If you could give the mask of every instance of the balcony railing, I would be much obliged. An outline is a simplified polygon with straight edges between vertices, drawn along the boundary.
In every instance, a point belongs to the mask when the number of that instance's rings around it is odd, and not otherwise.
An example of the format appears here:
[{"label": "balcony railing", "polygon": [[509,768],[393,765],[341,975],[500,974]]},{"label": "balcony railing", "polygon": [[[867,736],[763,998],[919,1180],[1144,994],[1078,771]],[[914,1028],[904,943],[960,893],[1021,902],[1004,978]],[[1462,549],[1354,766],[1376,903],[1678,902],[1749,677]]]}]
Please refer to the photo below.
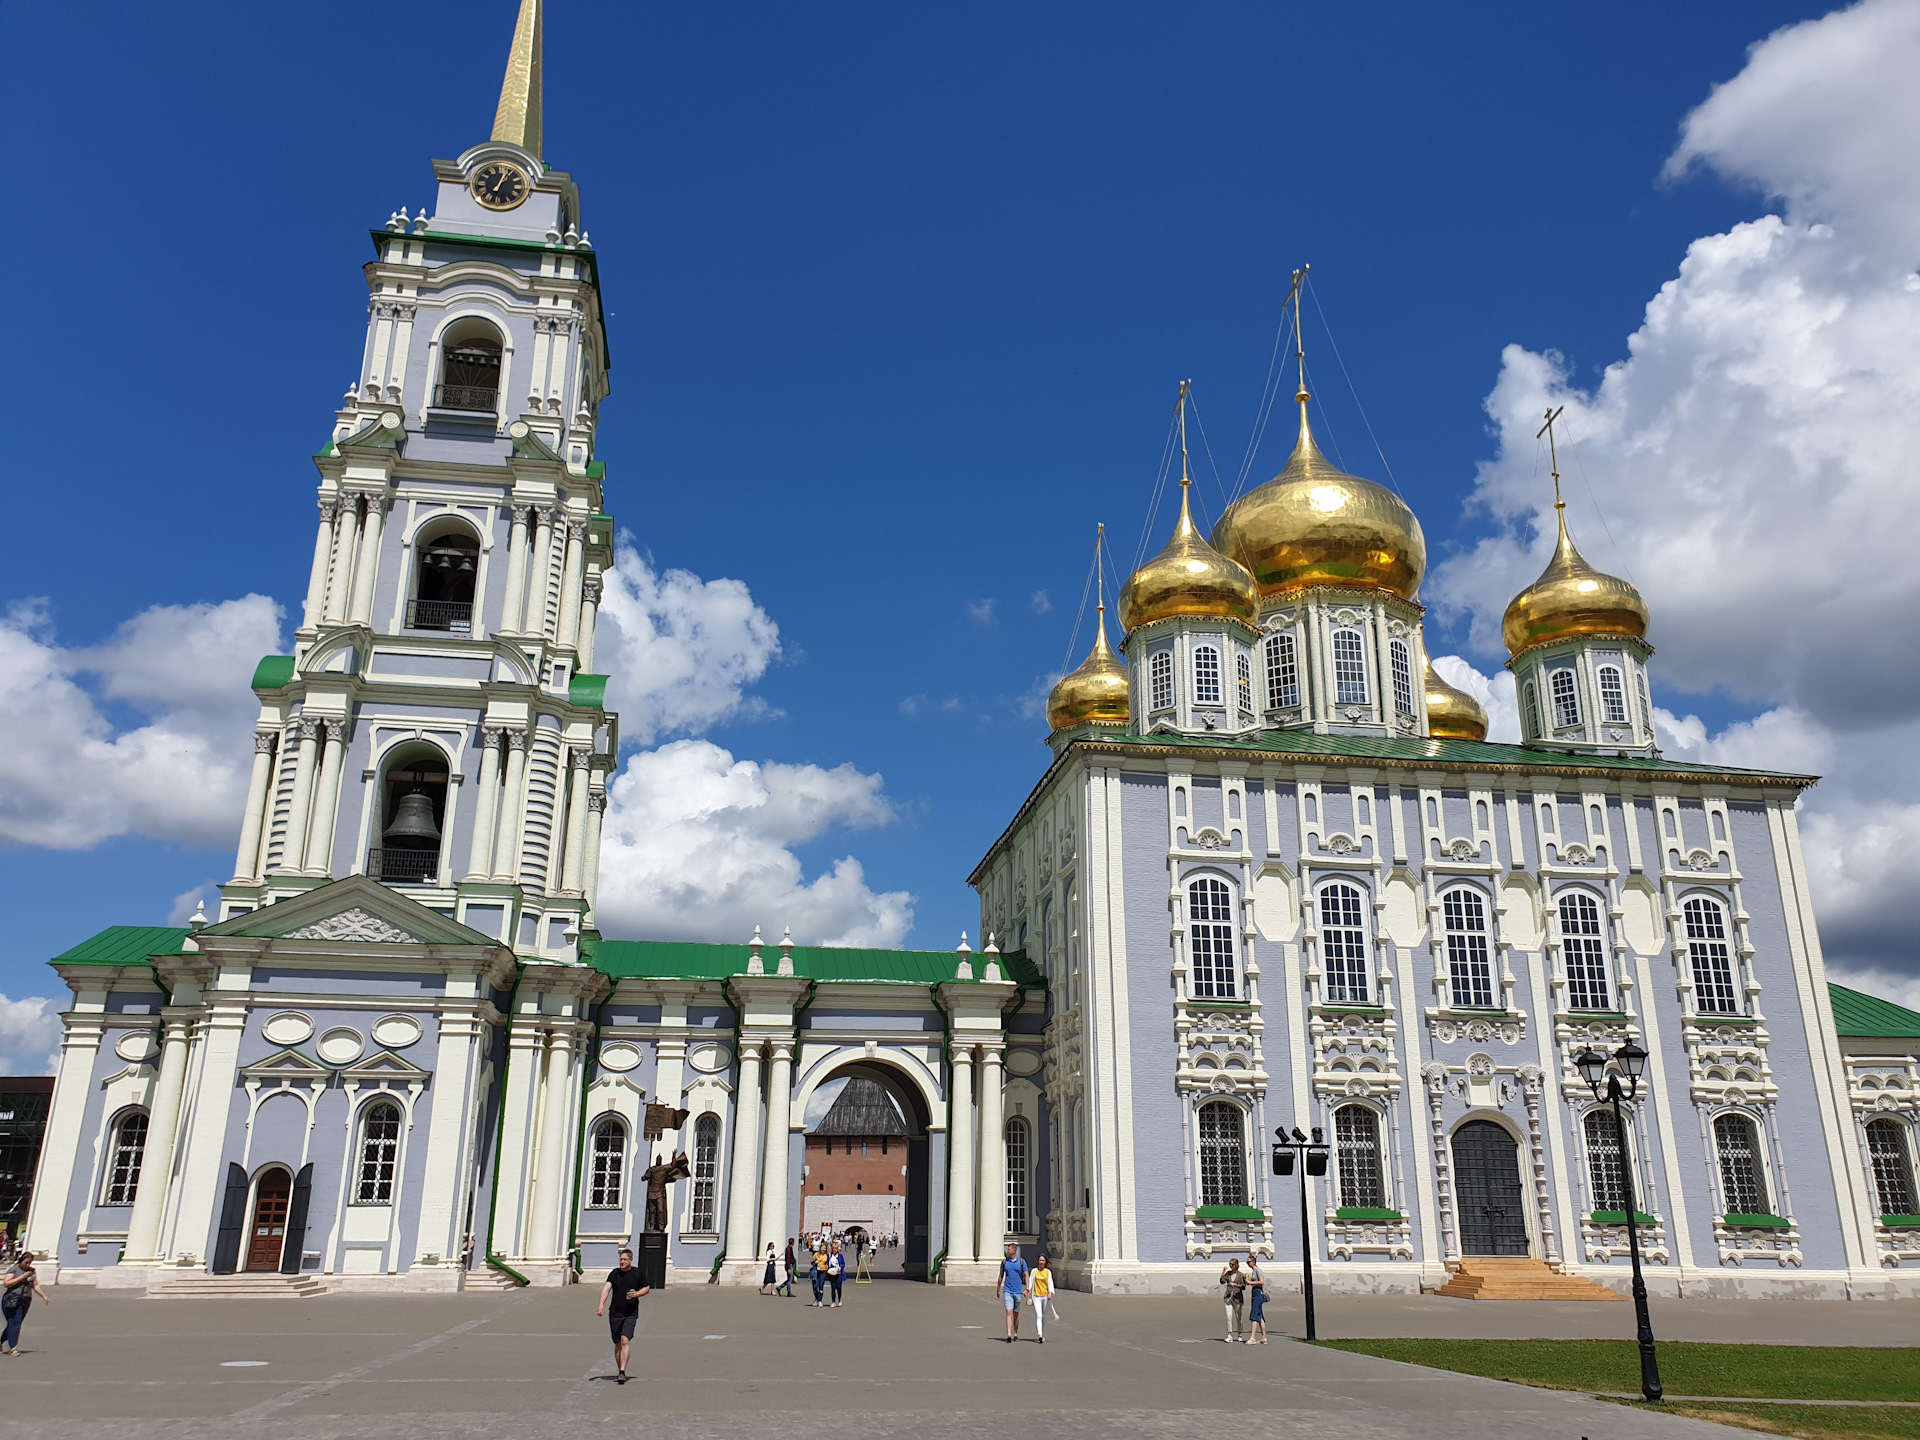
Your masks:
[{"label": "balcony railing", "polygon": [[471,633],[472,602],[458,602],[416,599],[409,602],[407,616],[407,629]]},{"label": "balcony railing", "polygon": [[383,883],[418,884],[435,883],[439,873],[439,853],[437,849],[373,848],[369,853],[367,874]]},{"label": "balcony railing", "polygon": [[497,412],[498,388],[446,384],[436,387],[436,408],[489,414]]}]

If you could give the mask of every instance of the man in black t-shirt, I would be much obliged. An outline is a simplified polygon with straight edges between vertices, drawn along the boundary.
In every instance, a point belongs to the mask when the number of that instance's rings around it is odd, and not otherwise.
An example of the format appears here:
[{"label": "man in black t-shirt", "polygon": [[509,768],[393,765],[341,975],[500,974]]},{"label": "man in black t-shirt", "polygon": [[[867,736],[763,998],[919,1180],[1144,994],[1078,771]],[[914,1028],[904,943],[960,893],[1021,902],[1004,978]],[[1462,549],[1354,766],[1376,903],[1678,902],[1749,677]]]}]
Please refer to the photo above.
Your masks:
[{"label": "man in black t-shirt", "polygon": [[623,1385],[627,1382],[627,1368],[637,1319],[639,1299],[649,1293],[649,1287],[642,1282],[641,1274],[633,1264],[633,1252],[623,1247],[618,1254],[618,1267],[609,1273],[602,1289],[596,1314],[609,1317],[611,1335],[617,1366],[617,1383]]}]

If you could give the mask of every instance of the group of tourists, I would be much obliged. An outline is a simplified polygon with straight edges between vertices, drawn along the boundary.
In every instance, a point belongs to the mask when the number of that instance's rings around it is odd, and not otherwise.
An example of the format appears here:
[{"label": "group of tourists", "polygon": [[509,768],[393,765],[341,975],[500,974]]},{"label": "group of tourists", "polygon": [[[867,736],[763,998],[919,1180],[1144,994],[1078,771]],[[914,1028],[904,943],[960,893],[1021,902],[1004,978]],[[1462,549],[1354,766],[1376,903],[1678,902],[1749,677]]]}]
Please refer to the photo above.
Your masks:
[{"label": "group of tourists", "polygon": [[848,1248],[853,1249],[856,1256],[866,1237],[856,1234],[847,1246],[823,1232],[789,1238],[782,1253],[770,1241],[767,1246],[761,1293],[794,1297],[793,1283],[797,1275],[811,1284],[814,1308],[837,1308],[841,1306],[849,1264]]},{"label": "group of tourists", "polygon": [[999,1267],[999,1290],[1003,1299],[1006,1323],[1005,1341],[1011,1345],[1018,1337],[1021,1307],[1028,1306],[1033,1310],[1037,1342],[1044,1344],[1044,1324],[1048,1309],[1053,1307],[1054,1283],[1047,1255],[1042,1251],[1031,1266],[1020,1256],[1017,1245],[1010,1242],[1005,1247],[1005,1256]]},{"label": "group of tourists", "polygon": [[[1269,1344],[1264,1312],[1266,1299],[1266,1280],[1257,1260],[1249,1254],[1244,1267],[1238,1257],[1231,1258],[1221,1272],[1218,1281],[1222,1288],[1227,1320],[1226,1343]],[[1251,1335],[1243,1327],[1243,1315],[1252,1326]],[[1249,1293],[1251,1297],[1251,1314],[1246,1315]]]}]

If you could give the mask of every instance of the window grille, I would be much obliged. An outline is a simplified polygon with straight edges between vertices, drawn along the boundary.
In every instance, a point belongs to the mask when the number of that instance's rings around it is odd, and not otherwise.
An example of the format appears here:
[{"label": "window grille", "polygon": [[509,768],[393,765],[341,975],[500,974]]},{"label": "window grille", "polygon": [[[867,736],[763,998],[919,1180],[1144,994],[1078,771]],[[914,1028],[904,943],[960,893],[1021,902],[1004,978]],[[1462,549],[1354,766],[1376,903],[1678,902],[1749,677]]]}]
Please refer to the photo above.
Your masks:
[{"label": "window grille", "polygon": [[716,1212],[717,1174],[720,1122],[719,1117],[710,1112],[700,1116],[695,1125],[695,1150],[691,1177],[692,1181],[690,1229],[698,1233],[714,1233],[717,1228]]},{"label": "window grille", "polygon": [[1456,888],[1443,895],[1443,914],[1451,982],[1452,1003],[1459,1007],[1492,1008],[1495,1004],[1487,939],[1485,904],[1479,892],[1466,888]]},{"label": "window grille", "polygon": [[148,1130],[149,1118],[145,1111],[132,1111],[123,1117],[114,1128],[108,1179],[102,1203],[108,1206],[128,1206],[134,1204],[138,1188]]},{"label": "window grille", "polygon": [[1900,1122],[1889,1117],[1870,1121],[1866,1127],[1870,1157],[1882,1215],[1911,1215],[1916,1213],[1915,1186],[1905,1126]]},{"label": "window grille", "polygon": [[1253,709],[1253,694],[1251,664],[1250,658],[1244,651],[1236,654],[1237,694],[1239,711],[1250,715]]},{"label": "window grille", "polygon": [[1714,1120],[1714,1132],[1726,1214],[1770,1214],[1760,1158],[1757,1134],[1753,1121],[1744,1115],[1724,1114]]},{"label": "window grille", "polygon": [[1364,643],[1359,632],[1350,629],[1335,630],[1332,635],[1336,704],[1368,704]]},{"label": "window grille", "polygon": [[1324,886],[1320,892],[1321,942],[1327,998],[1332,1003],[1369,1004],[1369,994],[1360,890],[1346,884],[1335,883]]},{"label": "window grille", "polygon": [[1736,991],[1724,915],[1718,903],[1709,899],[1697,897],[1688,900],[1683,908],[1694,987],[1695,1007],[1702,1014],[1736,1014],[1741,1009]]},{"label": "window grille", "polygon": [[1298,673],[1294,637],[1290,634],[1272,634],[1265,641],[1265,674],[1268,709],[1294,708],[1299,702]]},{"label": "window grille", "polygon": [[626,1131],[622,1122],[614,1118],[605,1118],[594,1129],[589,1207],[599,1209],[619,1209],[622,1202],[626,1144]]},{"label": "window grille", "polygon": [[1219,652],[1211,646],[1201,646],[1195,650],[1193,660],[1194,682],[1194,698],[1196,703],[1221,703],[1221,678]]},{"label": "window grille", "polygon": [[364,1118],[355,1199],[357,1204],[392,1204],[401,1122],[400,1107],[388,1102],[380,1102],[369,1108]]},{"label": "window grille", "polygon": [[1535,685],[1530,680],[1524,688],[1524,715],[1527,738],[1538,738],[1541,733],[1541,722]]},{"label": "window grille", "polygon": [[1552,672],[1550,679],[1550,689],[1556,727],[1563,728],[1578,726],[1580,722],[1575,680],[1572,670],[1563,669]]},{"label": "window grille", "polygon": [[1163,650],[1154,653],[1150,659],[1150,708],[1156,710],[1171,708],[1173,701],[1172,658],[1170,652]]},{"label": "window grille", "polygon": [[1231,890],[1222,880],[1203,877],[1189,885],[1188,929],[1191,964],[1190,988],[1196,998],[1231,999],[1236,998],[1236,979]]},{"label": "window grille", "polygon": [[1201,1106],[1198,1113],[1200,1161],[1200,1204],[1205,1205],[1246,1205],[1247,1201],[1244,1124],[1241,1109],[1228,1102],[1214,1101]]},{"label": "window grille", "polygon": [[1413,715],[1415,710],[1409,650],[1405,643],[1397,640],[1391,643],[1390,650],[1395,703],[1399,714]]},{"label": "window grille", "polygon": [[1627,1205],[1622,1139],[1613,1111],[1596,1108],[1585,1117],[1584,1128],[1594,1209],[1625,1212]]},{"label": "window grille", "polygon": [[1584,893],[1577,892],[1562,897],[1558,906],[1562,941],[1563,962],[1568,985],[1568,1003],[1571,1009],[1604,1011],[1610,1007],[1600,913],[1594,898]]},{"label": "window grille", "polygon": [[1030,1136],[1027,1120],[1017,1116],[1006,1123],[1005,1132],[1006,1168],[1006,1233],[1024,1235],[1033,1233],[1031,1217],[1029,1164]]},{"label": "window grille", "polygon": [[1353,1103],[1335,1111],[1334,1121],[1340,1201],[1343,1206],[1361,1208],[1385,1208],[1377,1118],[1371,1108]]},{"label": "window grille", "polygon": [[1598,675],[1603,714],[1607,723],[1620,724],[1628,723],[1625,693],[1620,670],[1616,666],[1607,665],[1599,668]]}]

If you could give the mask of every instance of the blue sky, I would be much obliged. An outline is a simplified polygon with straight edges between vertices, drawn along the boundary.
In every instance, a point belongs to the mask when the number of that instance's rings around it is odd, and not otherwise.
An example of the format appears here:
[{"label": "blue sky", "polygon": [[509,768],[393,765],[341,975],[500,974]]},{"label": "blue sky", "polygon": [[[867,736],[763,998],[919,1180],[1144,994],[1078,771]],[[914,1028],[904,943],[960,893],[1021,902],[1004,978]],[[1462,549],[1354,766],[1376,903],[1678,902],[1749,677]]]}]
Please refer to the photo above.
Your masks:
[{"label": "blue sky", "polygon": [[[809,878],[854,854],[872,891],[913,895],[909,946],[946,947],[975,922],[964,878],[1047,764],[1042,725],[1022,703],[1062,661],[1097,519],[1125,565],[1138,543],[1177,381],[1190,375],[1212,453],[1230,486],[1250,431],[1290,270],[1304,259],[1367,415],[1440,565],[1526,518],[1485,476],[1519,454],[1488,399],[1519,372],[1505,346],[1564,357],[1546,385],[1591,391],[1695,242],[1792,205],[1792,190],[1706,144],[1692,174],[1662,181],[1686,116],[1775,28],[1824,13],[1818,5],[1414,6],[655,6],[560,0],[546,28],[546,157],[578,179],[611,310],[614,395],[602,414],[609,504],[654,568],[741,581],[779,630],[779,651],[738,703],[691,728],[738,760],[879,774],[886,800],[790,845]],[[20,407],[4,470],[11,524],[0,529],[0,606],[45,601],[23,630],[51,654],[97,645],[149,606],[219,605],[254,592],[297,607],[311,554],[315,450],[361,354],[369,228],[430,201],[429,157],[452,156],[487,136],[515,5],[488,0],[448,22],[382,35],[322,5],[7,7],[0,43],[16,61],[0,104],[18,156],[7,258],[16,282],[3,382]],[[231,848],[139,832],[59,849],[22,821],[0,853],[0,991],[47,994],[46,956],[108,923],[162,923],[178,894],[231,871]],[[1684,691],[1710,673],[1655,664],[1662,705],[1699,719],[1705,744],[1782,699],[1788,680]],[[1351,470],[1385,478],[1309,306],[1309,342],[1330,437]],[[1466,584],[1432,616],[1432,646],[1493,673],[1501,657],[1475,647]],[[80,677],[107,725],[140,724],[138,688]],[[1573,508],[1597,564],[1615,560],[1598,523],[1613,493],[1601,482]],[[1284,462],[1288,427],[1276,423],[1254,468],[1257,481]],[[1220,503],[1203,453],[1197,495],[1210,517]]]}]

